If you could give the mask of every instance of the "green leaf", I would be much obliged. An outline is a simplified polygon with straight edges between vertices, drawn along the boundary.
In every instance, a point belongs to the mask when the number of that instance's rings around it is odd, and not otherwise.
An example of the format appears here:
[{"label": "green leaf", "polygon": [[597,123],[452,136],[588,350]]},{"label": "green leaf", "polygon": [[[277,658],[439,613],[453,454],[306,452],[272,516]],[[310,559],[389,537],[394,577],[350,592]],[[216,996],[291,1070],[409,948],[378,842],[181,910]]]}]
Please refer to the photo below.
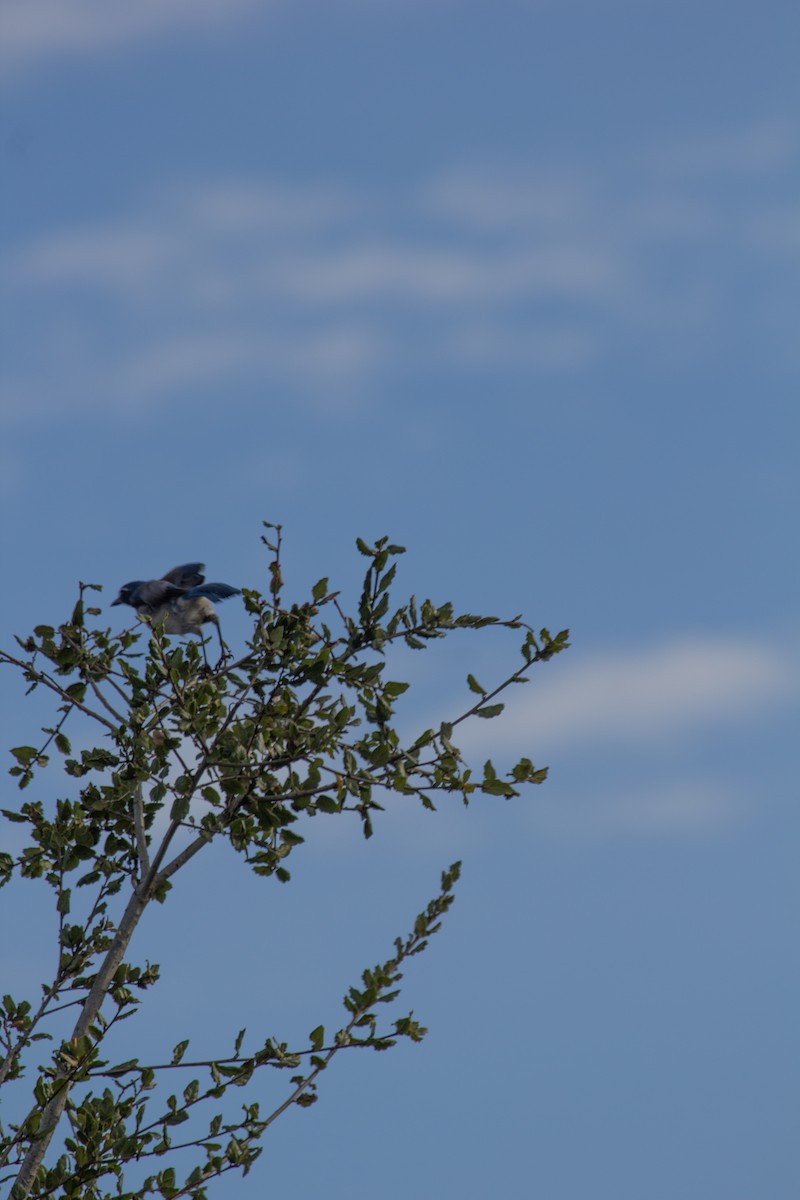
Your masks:
[{"label": "green leaf", "polygon": [[468,674],[467,681],[469,687],[472,692],[482,695],[486,695],[486,690],[481,686],[472,674]]},{"label": "green leaf", "polygon": [[476,710],[476,715],[485,719],[490,719],[495,717],[502,713],[505,707],[503,703],[496,703],[498,704],[484,706]]},{"label": "green leaf", "polygon": [[11,855],[5,852],[0,852],[0,886],[2,886],[10,880],[13,874],[14,864],[14,860]]},{"label": "green leaf", "polygon": [[314,586],[312,590],[312,596],[315,601],[321,600],[328,592],[328,577],[322,577]]},{"label": "green leaf", "polygon": [[171,820],[176,821],[183,821],[189,811],[191,798],[190,794],[185,794],[177,797],[173,803],[170,814]]},{"label": "green leaf", "polygon": [[89,769],[101,769],[118,765],[119,759],[117,756],[103,748],[94,748],[90,750],[82,751],[81,756],[81,763],[84,768]]},{"label": "green leaf", "polygon": [[497,795],[507,797],[511,797],[517,794],[514,788],[508,783],[498,779],[484,781],[481,787],[481,791],[486,794],[493,795]]},{"label": "green leaf", "polygon": [[319,1024],[309,1035],[309,1040],[314,1051],[319,1052],[322,1048],[324,1044],[324,1026]]},{"label": "green leaf", "polygon": [[406,692],[409,688],[410,684],[406,682],[388,681],[384,686],[383,690],[385,695],[392,697],[398,696]]},{"label": "green leaf", "polygon": [[182,1060],[189,1043],[189,1039],[185,1039],[177,1044],[174,1049],[172,1059],[172,1064],[175,1065],[179,1064]]},{"label": "green leaf", "polygon": [[320,795],[316,801],[316,806],[319,811],[330,814],[339,812],[342,806],[340,801],[330,796],[324,795]]},{"label": "green leaf", "polygon": [[139,1058],[133,1058],[122,1063],[116,1064],[112,1067],[106,1068],[105,1073],[114,1078],[129,1073],[134,1070],[138,1069]]},{"label": "green leaf", "polygon": [[529,759],[523,756],[519,761],[512,769],[511,773],[513,778],[518,781],[522,781],[528,777],[533,768],[533,762]]},{"label": "green leaf", "polygon": [[517,782],[532,783],[537,784],[542,783],[547,778],[548,768],[536,769],[530,759],[526,758],[522,758],[512,769],[511,774],[513,779]]},{"label": "green leaf", "polygon": [[21,747],[11,748],[10,753],[25,767],[38,757],[38,752],[35,747],[25,746],[19,746]]}]

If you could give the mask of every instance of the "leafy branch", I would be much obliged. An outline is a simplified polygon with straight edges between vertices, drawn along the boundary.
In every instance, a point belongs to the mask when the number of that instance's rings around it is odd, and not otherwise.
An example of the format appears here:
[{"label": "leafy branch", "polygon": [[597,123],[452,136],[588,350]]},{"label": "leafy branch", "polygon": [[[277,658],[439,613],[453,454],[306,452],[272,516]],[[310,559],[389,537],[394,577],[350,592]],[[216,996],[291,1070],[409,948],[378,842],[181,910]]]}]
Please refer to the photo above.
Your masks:
[{"label": "leafy branch", "polygon": [[[56,715],[35,743],[13,748],[12,778],[34,797],[1,812],[26,833],[21,850],[0,853],[0,888],[12,879],[45,883],[56,901],[57,966],[38,1003],[5,996],[0,1009],[0,1086],[21,1080],[27,1066],[35,1072],[33,1106],[7,1131],[0,1125],[0,1169],[15,1170],[12,1200],[55,1195],[101,1198],[100,1180],[113,1177],[116,1196],[205,1196],[205,1182],[231,1169],[250,1170],[265,1131],[288,1106],[313,1103],[320,1074],[343,1048],[388,1049],[399,1037],[419,1041],[424,1031],[410,1014],[379,1033],[375,1006],[395,1000],[401,964],[424,948],[451,902],[458,864],[443,876],[442,890],[389,960],[367,973],[345,1000],[350,1019],[327,1043],[321,1025],[310,1036],[310,1048],[294,1052],[269,1037],[254,1055],[241,1056],[241,1034],[230,1057],[199,1062],[211,1075],[205,1086],[196,1078],[150,1118],[163,1073],[181,1067],[185,1045],[169,1064],[142,1066],[136,1057],[110,1066],[102,1056],[111,1030],[134,1015],[144,992],[158,981],[158,967],[127,962],[130,943],[149,904],[163,902],[185,864],[224,838],[256,874],[289,882],[288,860],[313,832],[315,818],[355,814],[367,838],[374,833],[374,816],[393,796],[414,797],[427,809],[448,794],[517,797],[525,784],[541,784],[547,771],[524,757],[501,778],[490,761],[475,775],[452,736],[470,718],[492,719],[504,710],[497,696],[568,646],[567,633],[536,632],[518,616],[509,619],[456,613],[451,605],[411,599],[393,610],[390,595],[402,549],[383,538],[357,548],[368,559],[356,611],[350,616],[324,577],[303,603],[285,603],[280,527],[268,525],[263,540],[270,554],[267,595],[248,589],[242,595],[253,626],[243,655],[210,672],[196,643],[181,644],[141,625],[117,634],[95,622],[102,612],[84,602],[97,585],[81,584],[71,619],[56,628],[41,624],[0,660],[21,675],[29,692],[41,688],[55,701]],[[460,630],[482,631],[491,627],[521,632],[522,665],[485,689],[471,673],[466,681],[475,701],[452,719],[403,742],[395,724],[396,707],[410,686],[389,676],[388,663],[395,644],[419,650]],[[266,1117],[254,1101],[235,1120],[216,1113],[207,1128],[176,1144],[172,1130],[267,1066],[296,1070],[307,1056],[311,1070],[292,1076],[289,1095]],[[124,1171],[149,1159],[192,1148],[203,1155],[180,1186],[170,1165],[125,1192]],[[55,753],[75,795],[46,804],[34,791]],[[36,1044],[52,1036],[41,1022],[75,1006],[78,1018],[43,1062],[31,1056]],[[74,754],[67,732],[75,722],[99,731],[99,743]],[[55,1164],[46,1157],[63,1119],[69,1128]]]}]

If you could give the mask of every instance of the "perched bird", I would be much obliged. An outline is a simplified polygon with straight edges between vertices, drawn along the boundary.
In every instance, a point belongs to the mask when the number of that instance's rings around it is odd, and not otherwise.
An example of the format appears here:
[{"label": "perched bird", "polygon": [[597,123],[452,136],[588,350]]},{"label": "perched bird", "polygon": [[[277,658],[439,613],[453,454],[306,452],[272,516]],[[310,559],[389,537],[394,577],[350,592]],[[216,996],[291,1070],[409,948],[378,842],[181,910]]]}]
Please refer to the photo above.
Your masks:
[{"label": "perched bird", "polygon": [[213,602],[218,602],[240,593],[240,589],[224,583],[205,583],[205,564],[194,562],[175,567],[159,579],[130,581],[122,586],[112,606],[126,604],[136,609],[140,618],[153,626],[161,625],[166,634],[196,634],[202,637],[202,625],[209,623],[216,626],[221,648],[221,663],[228,655]]}]

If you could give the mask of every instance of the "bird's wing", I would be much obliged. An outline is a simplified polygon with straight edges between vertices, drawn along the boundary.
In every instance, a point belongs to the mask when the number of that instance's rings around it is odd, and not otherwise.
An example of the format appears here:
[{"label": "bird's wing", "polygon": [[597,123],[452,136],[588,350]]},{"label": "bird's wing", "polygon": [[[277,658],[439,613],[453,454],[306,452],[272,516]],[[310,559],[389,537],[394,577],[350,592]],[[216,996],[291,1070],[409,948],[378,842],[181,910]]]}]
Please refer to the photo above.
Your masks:
[{"label": "bird's wing", "polygon": [[204,583],[200,585],[193,587],[183,594],[189,598],[199,596],[204,596],[214,601],[219,602],[240,593],[240,589],[224,583]]},{"label": "bird's wing", "polygon": [[141,584],[137,589],[133,599],[137,607],[153,609],[185,593],[186,589],[164,579],[147,581]]},{"label": "bird's wing", "polygon": [[204,575],[205,565],[201,562],[191,562],[173,568],[162,576],[162,580],[176,585],[181,588],[190,588],[200,585],[204,582]]}]

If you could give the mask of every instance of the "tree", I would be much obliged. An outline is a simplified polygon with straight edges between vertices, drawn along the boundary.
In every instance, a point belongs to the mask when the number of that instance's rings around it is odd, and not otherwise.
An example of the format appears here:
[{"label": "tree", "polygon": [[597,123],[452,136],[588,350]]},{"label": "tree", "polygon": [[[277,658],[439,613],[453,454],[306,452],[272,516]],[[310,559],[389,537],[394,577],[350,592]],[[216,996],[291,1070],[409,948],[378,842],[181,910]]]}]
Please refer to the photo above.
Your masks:
[{"label": "tree", "polygon": [[[26,1115],[0,1129],[0,1182],[13,1181],[11,1197],[206,1196],[206,1183],[231,1170],[249,1171],[266,1130],[288,1106],[314,1103],[318,1077],[343,1050],[389,1048],[402,1038],[420,1041],[426,1031],[410,1014],[381,1022],[378,1014],[396,999],[405,962],[425,948],[452,902],[459,863],[443,873],[439,890],[383,964],[367,970],[345,998],[345,1022],[331,1037],[320,1023],[300,1049],[267,1037],[246,1051],[241,1030],[226,1057],[187,1062],[185,1039],[164,1063],[109,1060],[110,1032],[135,1013],[144,993],[158,982],[158,967],[128,962],[129,947],[142,915],[150,904],[165,904],[181,868],[225,838],[254,873],[289,882],[288,860],[314,832],[315,821],[355,815],[370,838],[374,813],[392,796],[415,797],[428,809],[446,794],[515,797],[523,785],[541,783],[547,774],[525,757],[503,778],[488,760],[478,775],[469,768],[452,737],[466,720],[499,716],[498,694],[567,646],[567,631],[537,634],[521,620],[455,614],[452,605],[410,600],[390,613],[390,593],[401,548],[381,539],[372,546],[356,541],[368,562],[356,615],[348,615],[323,578],[304,603],[284,604],[280,527],[265,523],[270,575],[268,596],[246,589],[242,595],[253,626],[245,655],[210,672],[195,642],[179,643],[142,625],[116,634],[96,623],[101,610],[86,603],[98,585],[81,583],[73,615],[60,627],[39,626],[0,659],[49,696],[56,714],[39,744],[15,747],[11,772],[21,790],[34,783],[54,751],[73,792],[71,798],[32,799],[2,811],[6,820],[24,827],[23,848],[0,854],[0,887],[15,876],[52,889],[57,921],[58,966],[38,1000],[3,996],[0,1014],[0,1084],[7,1086],[33,1076],[33,1103]],[[489,690],[467,675],[474,702],[457,717],[403,745],[394,724],[396,702],[409,686],[386,675],[393,648],[403,645],[419,649],[460,629],[499,627],[522,631],[522,664]],[[283,1101],[268,1113],[249,1098],[236,1113],[228,1095],[268,1069],[291,1072]],[[66,728],[96,729],[99,744],[73,755]],[[190,1079],[172,1094],[168,1084],[177,1074]]]}]

